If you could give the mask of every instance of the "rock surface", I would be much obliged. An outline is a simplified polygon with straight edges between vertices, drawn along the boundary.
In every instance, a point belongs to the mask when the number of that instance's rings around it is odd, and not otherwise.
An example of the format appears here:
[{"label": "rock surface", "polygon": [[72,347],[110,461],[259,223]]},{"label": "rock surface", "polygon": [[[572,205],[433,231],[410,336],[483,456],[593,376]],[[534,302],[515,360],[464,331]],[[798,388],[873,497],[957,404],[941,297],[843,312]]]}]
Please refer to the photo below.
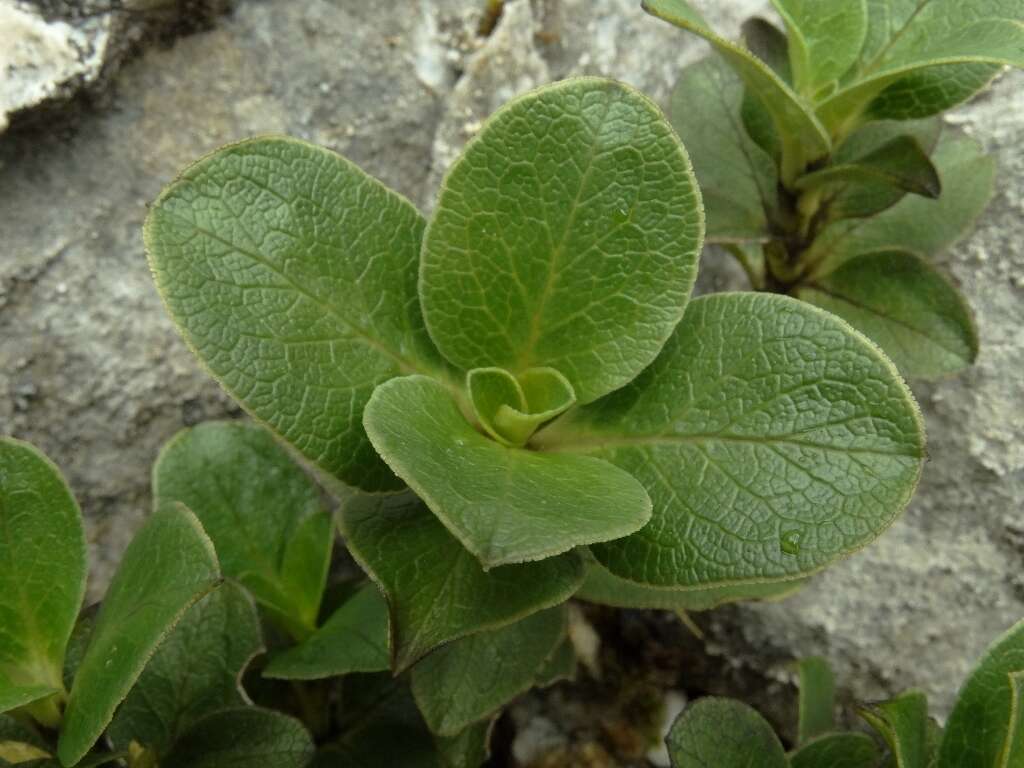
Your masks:
[{"label": "rock surface", "polygon": [[[97,597],[149,504],[149,468],[161,444],[183,425],[238,412],[187,352],[162,310],[143,256],[140,231],[146,204],[187,163],[225,142],[261,132],[286,132],[336,149],[428,210],[447,164],[490,111],[519,91],[571,74],[606,74],[633,84],[664,104],[678,69],[706,52],[703,43],[643,15],[633,0],[510,0],[490,36],[480,35],[482,0],[419,0],[397,14],[392,4],[281,0],[244,0],[209,31],[182,38],[168,49],[150,48],[120,71],[103,109],[50,115],[45,123],[13,127],[0,138],[0,216],[4,257],[0,261],[0,430],[37,443],[64,469],[87,514],[94,572],[90,595]],[[978,312],[983,355],[967,374],[932,385],[914,385],[928,420],[931,457],[918,495],[907,514],[874,546],[816,579],[803,593],[783,603],[720,610],[702,619],[712,649],[732,665],[748,666],[782,683],[792,674],[781,660],[816,652],[832,659],[841,681],[860,697],[876,697],[913,684],[924,688],[943,714],[968,668],[990,640],[1024,614],[1024,381],[1024,155],[1024,74],[1010,73],[988,94],[950,118],[994,153],[999,164],[998,193],[975,234],[943,257]],[[764,7],[760,0],[706,3],[712,24],[733,35],[740,20]],[[705,290],[735,286],[736,271],[706,253],[701,283]]]}]

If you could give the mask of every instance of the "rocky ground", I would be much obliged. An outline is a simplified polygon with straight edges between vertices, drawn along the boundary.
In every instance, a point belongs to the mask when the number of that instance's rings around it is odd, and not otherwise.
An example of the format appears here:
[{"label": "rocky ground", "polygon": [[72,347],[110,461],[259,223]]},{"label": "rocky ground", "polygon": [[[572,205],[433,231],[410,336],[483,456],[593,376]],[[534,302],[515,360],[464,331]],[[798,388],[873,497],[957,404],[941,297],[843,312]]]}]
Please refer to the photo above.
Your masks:
[{"label": "rocky ground", "polygon": [[[582,73],[616,76],[664,103],[679,67],[707,52],[695,39],[643,15],[636,0],[509,0],[492,30],[480,0],[421,0],[399,4],[317,0],[241,0],[231,12],[225,0],[46,1],[0,2],[0,131],[0,220],[0,431],[33,441],[63,467],[87,514],[94,570],[91,592],[96,597],[148,506],[149,468],[161,443],[183,425],[238,412],[194,362],[163,312],[144,260],[140,232],[146,204],[183,165],[225,142],[261,132],[286,132],[336,149],[428,210],[443,170],[484,118],[510,96],[551,79]],[[631,697],[611,701],[611,681],[524,701],[502,726],[511,750],[517,730],[534,734],[518,743],[524,757],[539,758],[539,744],[576,752],[579,764],[608,765],[598,752],[642,756],[627,721],[670,687],[734,691],[767,703],[792,680],[791,658],[816,652],[831,659],[849,697],[874,698],[914,684],[926,690],[939,714],[947,712],[958,684],[987,643],[1024,613],[1024,204],[1024,73],[1009,73],[987,94],[948,117],[951,129],[969,132],[997,157],[998,194],[973,235],[942,257],[977,311],[983,349],[977,367],[953,379],[914,386],[928,420],[930,457],[918,495],[903,518],[875,545],[817,578],[804,592],[782,603],[728,608],[698,618],[709,657],[674,618],[596,613],[590,617],[616,652],[605,658],[609,681],[636,679]],[[702,3],[714,25],[732,35],[743,18],[764,8],[760,0]],[[701,281],[704,290],[737,286],[737,275],[713,253],[706,253]],[[609,706],[598,722],[582,702],[587,694]]]}]

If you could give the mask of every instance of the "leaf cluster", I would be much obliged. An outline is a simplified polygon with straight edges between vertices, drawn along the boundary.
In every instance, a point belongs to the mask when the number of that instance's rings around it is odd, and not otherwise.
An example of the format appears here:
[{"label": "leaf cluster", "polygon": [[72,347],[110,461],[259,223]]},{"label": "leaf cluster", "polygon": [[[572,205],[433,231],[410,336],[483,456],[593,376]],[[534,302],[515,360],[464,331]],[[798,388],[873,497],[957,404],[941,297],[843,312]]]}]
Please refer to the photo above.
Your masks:
[{"label": "leaf cluster", "polygon": [[958,371],[976,360],[979,340],[968,304],[951,280],[932,263],[935,256],[965,234],[991,198],[994,164],[973,140],[944,134],[939,114],[983,90],[1005,65],[1024,67],[1024,4],[999,0],[771,0],[785,29],[759,17],[745,22],[740,44],[721,38],[685,0],[644,0],[645,10],[708,40],[717,55],[683,69],[672,98],[671,120],[691,153],[707,209],[707,242],[716,243],[738,259],[756,289],[788,294],[840,316],[877,343],[907,376],[930,378]]},{"label": "leaf cluster", "polygon": [[1024,676],[1024,622],[1020,622],[995,641],[980,659],[964,683],[944,728],[928,714],[927,697],[918,690],[908,690],[889,700],[862,705],[857,711],[872,733],[836,730],[835,681],[826,661],[812,656],[799,662],[799,716],[797,744],[787,753],[770,725],[752,708],[736,700],[712,697],[698,699],[679,716],[666,739],[674,768],[759,766],[765,768],[1009,768],[1024,762],[1024,726],[1021,715],[1021,681]]}]

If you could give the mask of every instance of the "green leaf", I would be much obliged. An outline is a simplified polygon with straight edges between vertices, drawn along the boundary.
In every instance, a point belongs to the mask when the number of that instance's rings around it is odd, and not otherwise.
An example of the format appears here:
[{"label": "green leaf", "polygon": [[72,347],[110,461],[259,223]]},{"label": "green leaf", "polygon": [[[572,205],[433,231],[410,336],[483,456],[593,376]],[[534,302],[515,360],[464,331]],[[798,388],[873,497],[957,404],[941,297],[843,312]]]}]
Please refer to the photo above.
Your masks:
[{"label": "green leaf", "polygon": [[759,17],[752,17],[744,22],[741,26],[741,35],[744,43],[751,53],[766,64],[787,84],[792,84],[792,71],[790,66],[788,49],[789,45],[785,33],[766,19]]},{"label": "green leaf", "polygon": [[[744,22],[741,28],[743,41],[753,54],[768,65],[782,81],[791,86],[792,80],[788,54],[788,41],[782,31],[763,18],[754,17]],[[765,152],[773,159],[773,172],[776,165],[781,162],[782,145],[771,114],[764,105],[763,101],[748,88],[744,88],[741,110],[741,119],[747,135]],[[695,159],[695,169],[699,171],[700,157]]]},{"label": "green leaf", "polygon": [[[928,768],[928,726],[927,703],[925,695],[918,691],[908,691],[888,701],[860,708],[860,715],[885,739],[896,761],[896,768]],[[956,765],[970,765],[970,763],[959,763]]]},{"label": "green leaf", "polygon": [[775,209],[778,180],[774,161],[746,132],[741,115],[744,93],[742,81],[718,57],[710,57],[683,69],[672,96],[670,111],[672,123],[692,156],[705,207],[708,242],[738,242],[767,239],[769,232],[769,216]]},{"label": "green leaf", "polygon": [[457,539],[488,569],[501,565],[541,559],[565,552],[576,546],[624,536],[642,527],[650,517],[650,502],[643,488],[632,476],[597,458],[564,454],[552,455],[505,447],[479,433],[469,424],[444,386],[428,377],[412,376],[392,380],[377,388],[366,407],[364,422],[373,444],[397,475],[403,478]]},{"label": "green leaf", "polygon": [[162,756],[185,730],[200,718],[218,710],[248,703],[240,684],[241,675],[253,657],[264,649],[258,615],[248,595],[237,584],[224,583],[191,607],[159,646],[121,706],[107,731],[107,736],[115,749],[124,750],[134,741]]},{"label": "green leaf", "polygon": [[390,605],[392,644],[395,670],[402,671],[438,645],[482,630],[497,629],[537,611],[560,604],[570,597],[582,582],[584,569],[580,557],[574,552],[536,562],[498,567],[485,572],[477,559],[460,544],[413,493],[387,496],[360,494],[343,503],[339,523],[350,553],[384,592]]},{"label": "green leaf", "polygon": [[[842,133],[859,119],[874,99],[888,87],[911,77],[917,106],[907,114],[922,117],[941,111],[969,96],[994,73],[981,68],[990,65],[1024,66],[1024,10],[1012,0],[932,0],[915,4],[903,2],[888,10],[887,28],[868,37],[874,52],[864,55],[856,76],[818,107],[817,114],[830,131]],[[905,83],[900,88],[901,93],[911,95]],[[891,116],[884,108],[878,113],[882,116]],[[880,20],[872,19],[873,27]]]},{"label": "green leaf", "polygon": [[[1014,704],[1020,702],[1019,674],[1024,668],[1024,622],[1019,622],[987,649],[960,690],[956,703],[947,721],[938,763],[941,768],[956,768],[960,766],[998,766],[1000,758],[1006,756],[1005,748],[1012,746],[1019,753],[1019,711],[1014,711]],[[1017,765],[1006,762],[1007,767]]]},{"label": "green leaf", "polygon": [[343,709],[340,725],[341,734],[336,744],[320,753],[311,768],[378,768],[385,766],[408,768],[445,768],[438,757],[439,745],[427,728],[417,708],[405,679],[393,679],[390,674],[365,675],[356,673],[342,680]]},{"label": "green leaf", "polygon": [[809,740],[790,755],[790,768],[877,768],[880,755],[874,739],[864,733],[828,733]]},{"label": "green leaf", "polygon": [[62,671],[65,652],[85,591],[87,567],[86,543],[79,508],[56,466],[30,444],[0,436],[0,628],[0,712],[19,707],[63,691]]},{"label": "green leaf", "polygon": [[222,710],[207,716],[194,724],[174,746],[162,764],[192,768],[305,768],[313,756],[315,749],[310,735],[299,721],[274,711],[253,707],[242,707]]},{"label": "green leaf", "polygon": [[997,768],[1011,768],[1024,764],[1024,670],[1018,670],[1008,674],[1012,697],[1010,711],[1010,715],[1006,733]]},{"label": "green leaf", "polygon": [[782,181],[791,184],[811,162],[827,155],[831,149],[831,141],[828,133],[805,102],[765,64],[740,45],[725,40],[712,31],[694,10],[684,0],[643,0],[642,6],[648,13],[705,38],[736,72],[752,94],[759,97],[774,121],[776,132],[782,142]]},{"label": "green leaf", "polygon": [[110,722],[116,708],[130,691],[150,657],[163,639],[191,606],[216,585],[219,575],[214,547],[195,516],[181,504],[172,504],[157,512],[148,519],[127,548],[109,587],[95,624],[86,653],[78,669],[65,713],[57,753],[64,765],[73,765],[90,750]]},{"label": "green leaf", "polygon": [[577,658],[575,648],[570,638],[566,637],[540,669],[535,677],[534,685],[539,688],[543,688],[553,685],[558,682],[575,679],[577,667]]},{"label": "green leaf", "polygon": [[949,64],[916,71],[888,86],[869,103],[866,114],[871,119],[912,120],[939,114],[967,100],[987,87],[1003,69],[1001,65],[983,64]]},{"label": "green leaf", "polygon": [[796,182],[795,189],[802,191],[815,191],[829,201],[829,213],[835,218],[851,218],[872,215],[891,206],[903,191],[934,199],[939,197],[941,190],[940,178],[929,157],[915,139],[909,136],[897,136],[886,144],[852,163],[831,165],[821,170],[805,175]]},{"label": "green leaf", "polygon": [[303,680],[318,679],[348,674],[354,672],[377,672],[389,669],[388,626],[388,610],[386,602],[375,584],[366,584],[336,610],[321,628],[301,644],[274,656],[263,672],[264,677]]},{"label": "green leaf", "polygon": [[563,413],[575,403],[575,394],[570,382],[556,370],[549,368],[528,369],[516,377],[501,368],[476,368],[467,374],[467,389],[477,418],[487,433],[504,445],[523,447],[539,426]]},{"label": "green leaf", "polygon": [[266,423],[322,469],[346,483],[370,490],[395,489],[401,485],[377,457],[362,431],[361,412],[375,386],[391,377],[415,372],[438,373],[444,367],[425,330],[417,301],[417,268],[424,221],[411,204],[333,152],[289,137],[260,137],[224,147],[190,166],[152,205],[144,230],[146,247],[159,291],[189,345],[226,390],[257,418]]},{"label": "green leaf", "polygon": [[982,154],[980,146],[972,140],[943,137],[932,159],[940,175],[942,192],[936,201],[914,195],[905,197],[890,208],[872,218],[838,221],[827,227],[813,245],[807,255],[809,262],[819,265],[811,271],[811,277],[835,270],[844,260],[861,254],[889,250],[903,250],[931,256],[950,246],[971,230],[975,221],[987,205],[993,193],[994,165],[992,158]]},{"label": "green leaf", "polygon": [[[898,142],[914,142],[918,145],[910,153],[923,152],[925,159],[910,165],[911,174],[907,181],[914,182],[913,173],[917,173],[917,192],[924,192],[926,197],[936,198],[941,192],[941,179],[930,157],[935,148],[943,127],[938,117],[923,120],[899,122],[887,121],[868,123],[856,131],[838,147],[832,158],[833,165],[842,166],[859,166],[865,159],[877,154],[890,144],[900,147]],[[827,202],[827,212],[829,219],[853,218],[874,215],[896,204],[907,193],[902,182],[893,183],[884,179],[885,169],[877,169],[883,174],[874,181],[863,173],[861,180],[843,185],[832,185]],[[893,166],[898,169],[902,160],[897,158]]]},{"label": "green leaf", "polygon": [[835,725],[834,715],[835,701],[835,682],[832,670],[825,659],[818,657],[807,657],[798,661],[799,685],[799,701],[798,744],[803,744],[816,737],[831,731]]},{"label": "green leaf", "polygon": [[788,761],[777,736],[761,715],[747,705],[735,700],[706,696],[689,705],[674,723],[666,739],[669,754],[675,768],[788,768]]},{"label": "green leaf", "polygon": [[704,611],[730,602],[780,599],[798,590],[805,584],[805,580],[743,584],[701,589],[685,590],[651,586],[626,579],[613,574],[591,556],[588,561],[586,581],[574,597],[594,603],[624,608],[669,610],[674,611]]},{"label": "green leaf", "polygon": [[44,749],[48,744],[33,727],[9,715],[0,715],[0,742],[14,741],[27,744]]},{"label": "green leaf", "polygon": [[636,535],[590,547],[599,560],[617,576],[654,586],[715,587],[804,577],[865,546],[889,526],[909,500],[921,471],[924,452],[922,418],[908,388],[877,347],[836,317],[800,301],[779,295],[731,293],[697,298],[660,357],[642,375],[622,390],[555,423],[537,437],[538,446],[551,450],[586,451],[628,470],[643,483],[655,504],[651,522]]},{"label": "green leaf", "polygon": [[786,24],[789,41],[788,50],[796,91],[810,99],[823,87],[841,78],[857,61],[867,34],[868,13],[866,0],[773,0],[773,4]]},{"label": "green leaf", "polygon": [[560,607],[537,613],[512,625],[462,638],[440,648],[413,667],[411,674],[411,689],[424,719],[433,732],[443,736],[454,736],[474,723],[485,718],[534,685],[538,675],[566,637],[566,610]]},{"label": "green leaf", "polygon": [[224,575],[239,581],[293,633],[301,637],[314,631],[329,562],[333,537],[330,516],[322,512],[317,486],[266,429],[242,422],[210,422],[182,431],[163,448],[153,470],[153,491],[156,504],[177,500],[194,510],[215,545]]},{"label": "green leaf", "polygon": [[490,738],[497,717],[492,717],[470,726],[454,737],[434,736],[443,768],[479,768],[486,762],[490,755]]},{"label": "green leaf", "polygon": [[73,629],[67,647],[64,660],[63,673],[64,688],[69,689],[73,686],[74,677],[87,649],[89,640],[94,627],[100,604],[94,603],[81,611]]},{"label": "green leaf", "polygon": [[424,315],[432,337],[448,360],[465,369],[496,366],[516,374],[533,367],[553,367],[569,380],[580,402],[589,402],[626,383],[652,360],[681,316],[695,279],[703,229],[700,196],[685,150],[657,107],[634,89],[610,80],[580,77],[544,87],[505,104],[487,123],[448,172],[423,244],[420,284]]},{"label": "green leaf", "polygon": [[970,365],[977,358],[979,342],[977,332],[967,301],[948,278],[917,255],[898,250],[860,255],[844,262],[838,269],[798,288],[795,296],[838,315],[880,345],[907,377],[935,377],[958,371]]}]

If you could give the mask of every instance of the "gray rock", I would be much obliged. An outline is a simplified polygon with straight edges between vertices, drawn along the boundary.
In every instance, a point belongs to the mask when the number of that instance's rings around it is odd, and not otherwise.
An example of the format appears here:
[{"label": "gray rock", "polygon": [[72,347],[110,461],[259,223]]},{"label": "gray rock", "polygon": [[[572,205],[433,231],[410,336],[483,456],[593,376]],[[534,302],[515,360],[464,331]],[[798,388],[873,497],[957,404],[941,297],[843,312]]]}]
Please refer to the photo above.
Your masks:
[{"label": "gray rock", "polygon": [[[103,112],[81,114],[69,123],[13,127],[0,138],[0,203],[4,256],[0,261],[0,430],[35,442],[63,467],[86,512],[94,569],[90,595],[98,597],[124,547],[149,506],[149,468],[161,444],[183,425],[238,412],[191,357],[162,310],[144,259],[140,231],[146,203],[186,164],[220,144],[259,132],[287,132],[336,149],[428,210],[444,169],[487,114],[507,98],[546,80],[572,74],[607,74],[633,84],[664,104],[679,67],[706,53],[706,45],[642,14],[634,0],[511,0],[490,36],[478,35],[481,1],[421,0],[396,13],[393,4],[281,0],[247,0],[211,30],[179,40],[171,49],[152,48],[122,68]],[[1024,308],[1024,156],[1024,76],[1014,72],[981,99],[957,112],[953,120],[996,154],[1000,167],[997,198],[971,237],[943,257],[977,309],[984,351],[975,369],[931,386],[915,385],[929,426],[931,455],[918,496],[907,513],[878,543],[823,575],[790,601],[717,611],[705,620],[712,650],[783,681],[792,673],[776,660],[817,652],[832,658],[842,683],[860,697],[874,697],[919,684],[945,712],[966,670],[987,643],[1024,612],[1024,521],[1024,426],[1021,421]],[[740,20],[763,7],[761,0],[706,4],[712,24],[733,35]],[[736,285],[734,267],[706,253],[700,286],[705,290]]]}]

